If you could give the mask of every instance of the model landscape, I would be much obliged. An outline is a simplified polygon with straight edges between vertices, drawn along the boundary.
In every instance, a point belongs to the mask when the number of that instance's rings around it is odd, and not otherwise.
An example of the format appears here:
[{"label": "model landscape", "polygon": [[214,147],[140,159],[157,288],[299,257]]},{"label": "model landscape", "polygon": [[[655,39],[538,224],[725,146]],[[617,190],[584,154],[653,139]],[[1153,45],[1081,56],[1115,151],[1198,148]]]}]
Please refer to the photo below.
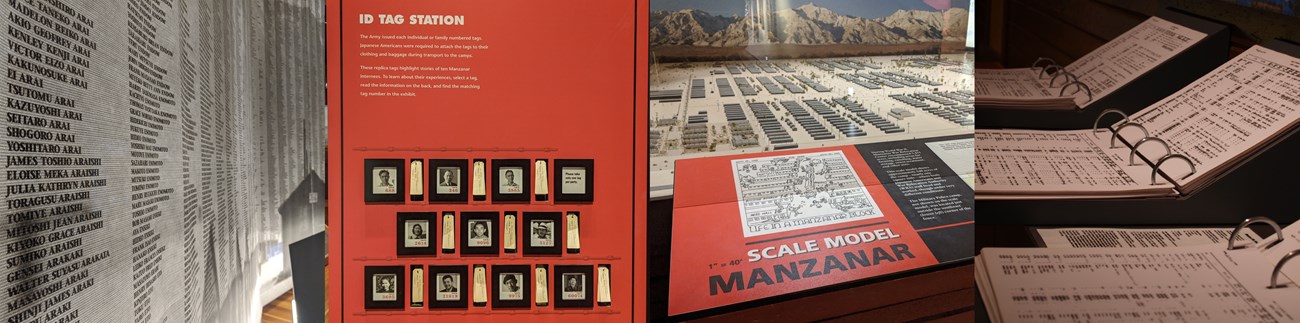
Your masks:
[{"label": "model landscape", "polygon": [[[972,57],[961,51],[944,54],[944,48],[965,49],[966,10],[957,8],[940,11],[908,10],[873,20],[838,14],[828,9],[809,4],[755,17],[725,17],[691,9],[652,13],[650,36],[653,60],[650,83],[651,115],[651,190],[654,197],[671,195],[674,162],[679,159],[801,148],[832,146],[964,134],[974,131]],[[951,42],[962,46],[944,46]]]}]

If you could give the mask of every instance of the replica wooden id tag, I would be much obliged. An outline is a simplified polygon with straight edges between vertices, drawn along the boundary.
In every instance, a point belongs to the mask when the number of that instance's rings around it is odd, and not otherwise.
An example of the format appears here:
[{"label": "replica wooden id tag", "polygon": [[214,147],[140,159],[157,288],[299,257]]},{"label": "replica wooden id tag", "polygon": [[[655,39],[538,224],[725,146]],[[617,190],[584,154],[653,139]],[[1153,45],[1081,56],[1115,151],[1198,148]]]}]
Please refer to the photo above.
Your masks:
[{"label": "replica wooden id tag", "polygon": [[424,201],[424,176],[423,171],[424,169],[422,160],[412,160],[410,164],[410,169],[409,187],[408,191],[412,201]]},{"label": "replica wooden id tag", "polygon": [[442,228],[443,228],[441,236],[442,242],[442,249],[443,253],[454,253],[456,243],[455,232],[456,225],[454,212],[444,212],[442,218]]},{"label": "replica wooden id tag", "polygon": [[534,192],[537,201],[547,201],[549,193],[548,170],[547,161],[543,159],[535,160],[534,171],[535,176],[534,185]]},{"label": "replica wooden id tag", "polygon": [[549,304],[549,300],[547,265],[537,265],[534,276],[536,288],[535,297],[535,304],[538,306],[546,306]]},{"label": "replica wooden id tag", "polygon": [[474,306],[483,307],[487,305],[487,292],[486,271],[486,267],[483,265],[474,265],[473,290],[473,300]]},{"label": "replica wooden id tag", "polygon": [[485,160],[475,160],[473,163],[473,186],[471,190],[474,201],[482,201],[486,200],[486,190],[487,186],[485,176]]},{"label": "replica wooden id tag", "polygon": [[424,278],[425,276],[423,266],[419,265],[412,265],[411,268],[410,278],[411,301],[410,306],[413,308],[420,308],[424,307],[424,285],[425,287]]},{"label": "replica wooden id tag", "polygon": [[516,229],[517,220],[516,213],[512,212],[507,212],[505,216],[503,242],[505,250],[505,253],[513,253],[517,252],[517,227]]},{"label": "replica wooden id tag", "polygon": [[567,252],[571,254],[579,253],[580,249],[579,216],[577,212],[568,212],[566,215],[566,229],[567,235],[566,244]]},{"label": "replica wooden id tag", "polygon": [[598,282],[597,304],[600,306],[611,306],[611,293],[609,265],[599,265],[597,274]]}]

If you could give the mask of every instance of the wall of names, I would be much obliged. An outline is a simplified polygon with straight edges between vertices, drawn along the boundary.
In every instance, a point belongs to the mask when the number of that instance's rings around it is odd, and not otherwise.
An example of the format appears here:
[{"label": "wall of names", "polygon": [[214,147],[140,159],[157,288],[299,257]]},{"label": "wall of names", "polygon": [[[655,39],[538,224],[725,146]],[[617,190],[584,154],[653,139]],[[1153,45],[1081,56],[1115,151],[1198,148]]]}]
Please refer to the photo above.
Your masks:
[{"label": "wall of names", "polygon": [[4,322],[144,322],[245,321],[260,316],[261,290],[287,278],[287,269],[275,265],[285,249],[276,208],[309,171],[323,172],[326,126],[324,72],[324,7],[320,2],[301,0],[246,0],[224,1],[184,0],[7,0],[0,4],[3,50],[2,136],[4,205],[0,206],[0,271],[6,286],[0,296]]}]

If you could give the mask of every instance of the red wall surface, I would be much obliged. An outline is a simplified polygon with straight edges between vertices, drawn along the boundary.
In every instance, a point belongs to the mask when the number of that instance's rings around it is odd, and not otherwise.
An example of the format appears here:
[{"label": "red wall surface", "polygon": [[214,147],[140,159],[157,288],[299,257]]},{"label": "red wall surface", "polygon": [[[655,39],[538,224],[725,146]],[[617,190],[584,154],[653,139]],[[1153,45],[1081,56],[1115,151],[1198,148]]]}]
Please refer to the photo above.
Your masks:
[{"label": "red wall surface", "polygon": [[[329,316],[332,321],[424,322],[429,320],[518,321],[524,313],[539,314],[525,319],[538,322],[644,321],[644,296],[647,100],[644,44],[647,4],[624,1],[541,2],[527,1],[490,2],[472,1],[339,1],[332,1],[327,9],[329,90]],[[525,310],[472,306],[462,309],[365,310],[365,266],[464,265],[497,265],[611,265],[612,306],[577,310],[535,306]],[[364,202],[364,159],[409,159],[417,158],[474,159],[594,159],[595,200],[589,203],[557,204],[552,200],[518,204],[479,201],[432,204],[418,200],[394,205]],[[396,212],[447,212],[470,211],[577,211],[581,213],[582,252],[557,256],[527,256],[502,253],[498,256],[449,255],[396,257]],[[393,53],[468,53],[473,58],[401,58],[362,56],[362,52],[381,51],[360,46],[376,40],[361,35],[461,35],[481,37],[481,50],[384,49]],[[479,89],[410,88],[395,90],[362,86],[376,81],[359,75],[379,73],[361,66],[445,66],[468,67],[477,81],[382,80],[394,84],[475,84]],[[419,14],[464,16],[464,25],[362,24],[362,14],[414,15]],[[374,91],[400,92],[397,96],[362,95]]]}]

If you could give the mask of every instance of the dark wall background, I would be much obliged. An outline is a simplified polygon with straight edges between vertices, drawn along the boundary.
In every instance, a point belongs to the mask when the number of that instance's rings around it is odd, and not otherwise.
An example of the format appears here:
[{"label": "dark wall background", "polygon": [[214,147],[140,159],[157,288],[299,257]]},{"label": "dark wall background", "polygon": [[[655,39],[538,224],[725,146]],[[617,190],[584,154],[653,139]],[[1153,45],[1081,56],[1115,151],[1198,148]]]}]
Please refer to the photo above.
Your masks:
[{"label": "dark wall background", "polygon": [[[1114,38],[1166,7],[1176,8],[1235,26],[1232,32],[1232,56],[1251,46],[1277,37],[1300,41],[1300,17],[1240,5],[1235,1],[1211,0],[1066,0],[1050,1],[1028,0],[981,0],[976,2],[976,58],[981,67],[1026,67],[1038,57],[1049,57],[1062,64],[1067,64]],[[1292,9],[1296,0],[1282,0],[1290,1]]]}]

